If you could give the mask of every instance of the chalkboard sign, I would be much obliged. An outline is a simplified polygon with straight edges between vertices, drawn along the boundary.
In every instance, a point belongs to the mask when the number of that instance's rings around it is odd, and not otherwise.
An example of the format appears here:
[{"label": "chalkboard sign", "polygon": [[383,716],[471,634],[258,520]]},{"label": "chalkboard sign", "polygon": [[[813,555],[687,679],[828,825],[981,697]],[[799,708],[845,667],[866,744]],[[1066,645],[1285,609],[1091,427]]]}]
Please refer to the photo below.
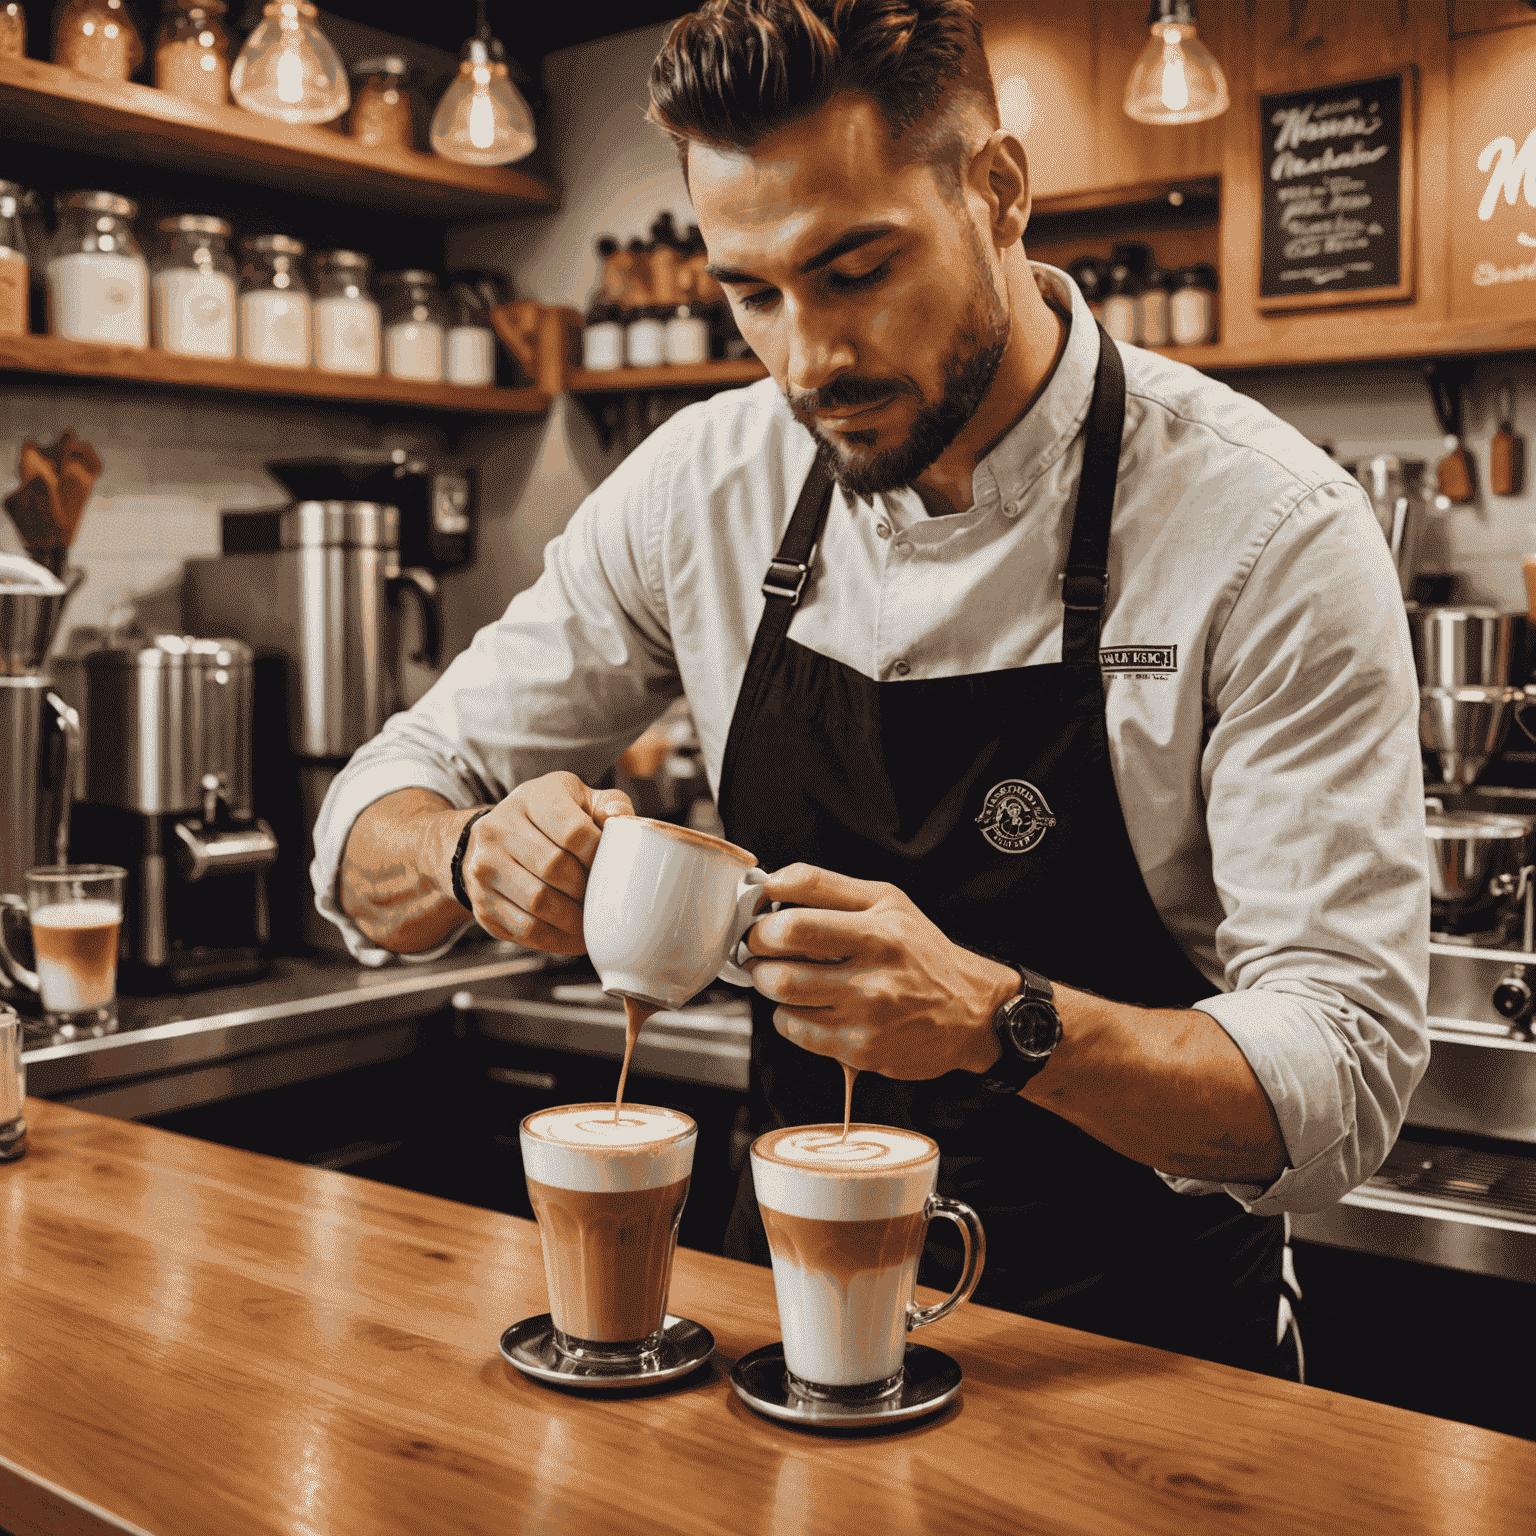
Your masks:
[{"label": "chalkboard sign", "polygon": [[1413,74],[1407,72],[1378,79],[1260,97],[1263,220],[1259,293],[1260,309],[1294,309],[1410,298],[1412,294]]}]

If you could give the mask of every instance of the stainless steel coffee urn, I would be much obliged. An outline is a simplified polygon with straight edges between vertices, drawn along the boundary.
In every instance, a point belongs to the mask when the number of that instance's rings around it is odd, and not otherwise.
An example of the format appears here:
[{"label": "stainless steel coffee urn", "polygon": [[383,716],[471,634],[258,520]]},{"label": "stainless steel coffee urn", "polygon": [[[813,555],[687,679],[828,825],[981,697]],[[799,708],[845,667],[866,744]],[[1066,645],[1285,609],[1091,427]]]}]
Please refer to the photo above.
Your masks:
[{"label": "stainless steel coffee urn", "polygon": [[23,873],[33,866],[67,861],[69,853],[69,795],[74,776],[78,734],[78,719],[42,672],[70,590],[45,569],[17,556],[0,559],[0,892],[20,894]]},{"label": "stainless steel coffee urn", "polygon": [[85,655],[87,741],[85,787],[72,819],[75,856],[125,865],[132,873],[125,899],[125,941],[118,982],[125,992],[156,992],[260,975],[268,966],[269,915],[266,876],[278,853],[273,830],[253,811],[251,735],[253,669],[250,649],[238,641],[169,634],[123,640]]},{"label": "stainless steel coffee urn", "polygon": [[315,913],[308,877],[312,827],[325,793],[343,763],[403,705],[400,607],[408,599],[419,604],[420,648],[413,659],[435,666],[438,640],[436,580],[425,570],[401,570],[398,551],[399,515],[394,506],[362,501],[300,501],[273,520],[271,547],[188,561],[182,597],[188,622],[205,631],[237,635],[257,656],[256,715],[267,724],[257,739],[257,812],[272,822],[284,851],[276,875],[286,894],[274,915],[293,924],[274,936],[282,948],[339,948],[337,930]]}]

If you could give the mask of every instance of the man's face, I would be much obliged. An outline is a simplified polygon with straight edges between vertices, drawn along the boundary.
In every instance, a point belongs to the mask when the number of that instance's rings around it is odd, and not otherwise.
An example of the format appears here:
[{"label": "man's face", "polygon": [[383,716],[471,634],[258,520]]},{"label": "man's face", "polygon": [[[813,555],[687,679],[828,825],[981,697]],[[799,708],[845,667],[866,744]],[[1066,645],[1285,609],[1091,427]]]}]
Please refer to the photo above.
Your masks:
[{"label": "man's face", "polygon": [[888,131],[875,106],[863,97],[843,95],[809,118],[778,131],[749,152],[690,146],[689,188],[715,273],[727,291],[743,336],[772,373],[839,483],[850,492],[866,495],[909,485],[948,447],[986,396],[1004,353],[1011,319],[963,193],[946,193],[932,165],[895,165]]}]

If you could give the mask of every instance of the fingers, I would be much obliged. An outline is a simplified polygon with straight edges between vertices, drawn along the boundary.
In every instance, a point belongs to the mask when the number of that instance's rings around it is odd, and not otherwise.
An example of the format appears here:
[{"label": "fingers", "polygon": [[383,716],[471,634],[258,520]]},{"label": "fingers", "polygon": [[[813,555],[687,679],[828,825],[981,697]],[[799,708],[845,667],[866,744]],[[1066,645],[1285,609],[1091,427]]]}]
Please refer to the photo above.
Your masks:
[{"label": "fingers", "polygon": [[885,883],[859,880],[805,863],[787,865],[768,877],[764,888],[771,901],[836,911],[866,911],[894,889]]},{"label": "fingers", "polygon": [[824,961],[838,960],[865,953],[871,942],[880,938],[879,930],[872,930],[867,911],[842,912],[802,908],[791,908],[757,918],[747,934],[748,949],[756,955],[797,955]]},{"label": "fingers", "polygon": [[830,1007],[847,998],[849,981],[846,966],[823,966],[801,960],[762,959],[750,963],[754,989],[772,1001],[797,1007],[816,1008]]}]

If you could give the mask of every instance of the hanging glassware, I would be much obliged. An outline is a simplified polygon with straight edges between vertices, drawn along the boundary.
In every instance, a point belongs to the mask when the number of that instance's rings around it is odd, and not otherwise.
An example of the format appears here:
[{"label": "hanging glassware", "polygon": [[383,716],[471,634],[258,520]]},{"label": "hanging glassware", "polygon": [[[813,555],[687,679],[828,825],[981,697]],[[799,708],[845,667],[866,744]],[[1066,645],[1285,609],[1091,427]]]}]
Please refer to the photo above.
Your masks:
[{"label": "hanging glassware", "polygon": [[503,45],[491,35],[485,16],[485,0],[478,0],[477,33],[464,44],[458,75],[446,90],[436,110],[430,129],[431,147],[444,158],[473,165],[497,165],[513,162],[531,153],[537,143],[531,110],[509,77]]},{"label": "hanging glassware", "polygon": [[325,123],[343,114],[351,102],[346,72],[338,53],[315,23],[316,7],[307,0],[270,0],[264,7],[263,19],[246,41],[235,63],[230,82],[231,93],[238,105],[259,114],[292,123]]},{"label": "hanging glassware", "polygon": [[1195,0],[1152,0],[1148,22],[1151,36],[1132,69],[1124,99],[1124,112],[1134,120],[1158,126],[1201,123],[1222,115],[1231,105],[1227,83],[1218,62],[1197,36]]}]

